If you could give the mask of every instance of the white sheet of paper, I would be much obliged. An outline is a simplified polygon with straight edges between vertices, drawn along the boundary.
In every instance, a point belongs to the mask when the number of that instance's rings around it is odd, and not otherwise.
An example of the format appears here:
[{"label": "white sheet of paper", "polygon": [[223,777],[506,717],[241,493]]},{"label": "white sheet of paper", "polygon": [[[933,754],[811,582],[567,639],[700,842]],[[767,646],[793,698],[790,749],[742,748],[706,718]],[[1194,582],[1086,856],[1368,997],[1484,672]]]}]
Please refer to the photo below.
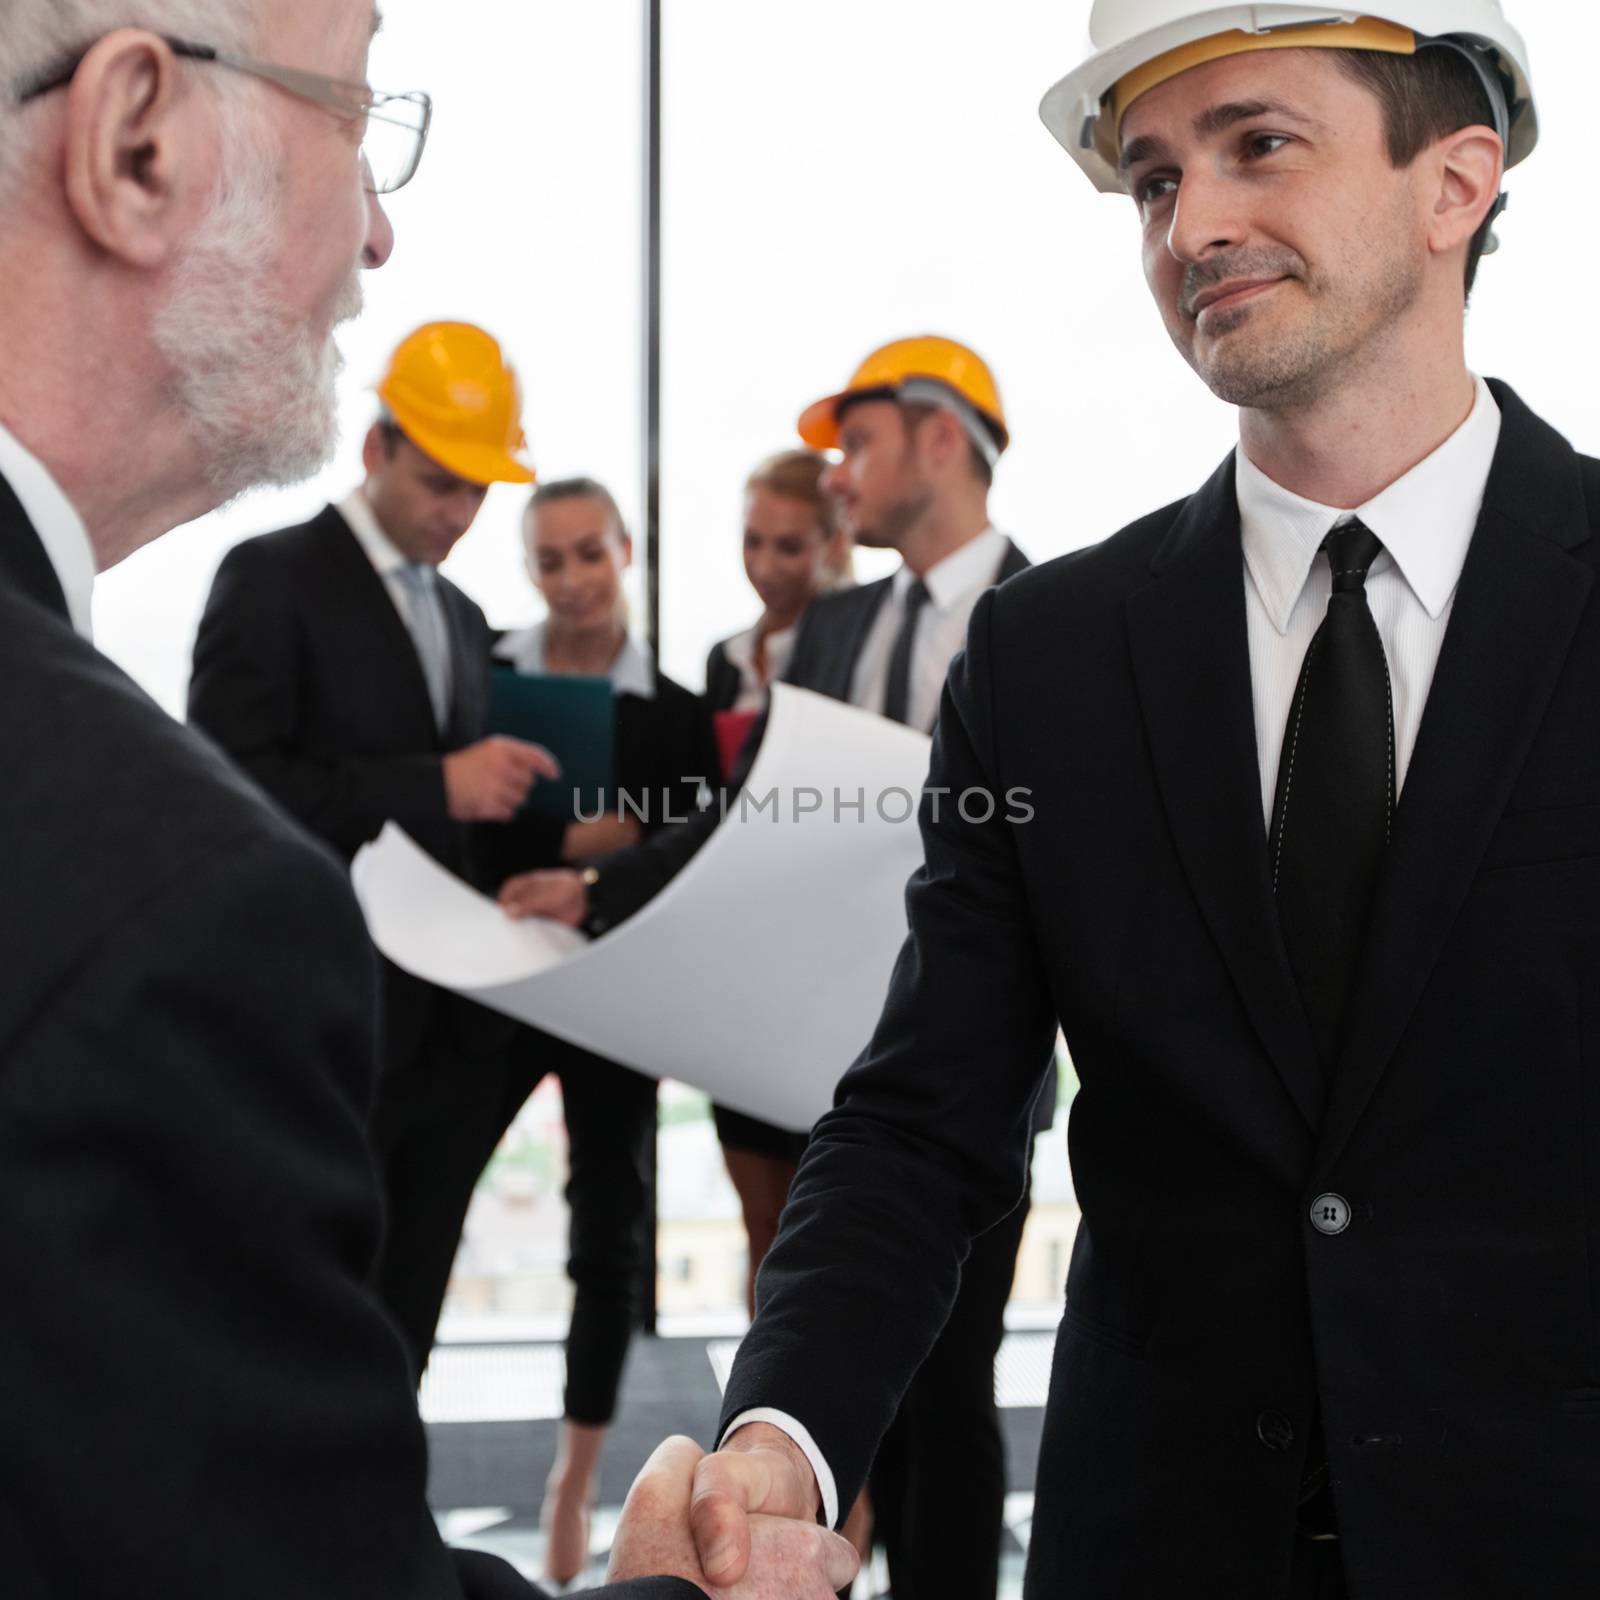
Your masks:
[{"label": "white sheet of paper", "polygon": [[[656,899],[619,929],[592,943],[550,922],[510,923],[492,902],[442,869],[393,824],[357,857],[352,876],[374,940],[389,960],[416,975],[649,1074],[678,1078],[736,1109],[794,1129],[805,1129],[829,1106],[837,1079],[870,1038],[906,928],[903,890],[923,854],[914,811],[928,770],[929,740],[919,733],[805,690],[779,684],[743,808],[736,800],[706,846]],[[775,792],[777,803],[758,810],[756,803]]]}]

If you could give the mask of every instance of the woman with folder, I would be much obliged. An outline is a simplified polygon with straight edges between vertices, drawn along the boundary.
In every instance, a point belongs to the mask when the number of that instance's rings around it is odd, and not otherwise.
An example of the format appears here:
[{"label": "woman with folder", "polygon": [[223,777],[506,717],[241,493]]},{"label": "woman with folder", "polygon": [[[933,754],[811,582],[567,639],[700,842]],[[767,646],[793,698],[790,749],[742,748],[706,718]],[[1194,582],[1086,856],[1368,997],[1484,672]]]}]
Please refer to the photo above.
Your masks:
[{"label": "woman with folder", "polygon": [[[547,483],[535,492],[523,523],[528,570],[549,611],[544,622],[498,639],[495,664],[554,706],[562,688],[571,691],[578,719],[560,718],[575,743],[560,759],[573,777],[585,766],[606,796],[581,795],[568,814],[527,814],[499,829],[491,845],[499,878],[544,867],[586,864],[693,810],[701,789],[719,783],[716,750],[703,702],[659,671],[648,645],[630,635],[621,581],[632,558],[632,544],[611,494],[592,478]],[[656,1096],[654,1080],[533,1029],[518,1029],[501,1127],[508,1127],[528,1094],[552,1071],[560,1077],[569,1145],[569,1274],[576,1293],[566,1344],[567,1385],[559,1451],[547,1485],[542,1518],[547,1534],[546,1574],[557,1584],[573,1579],[587,1561],[590,1510],[597,1486],[599,1457],[614,1408],[632,1332],[641,1319],[654,1272],[653,1206]],[[613,771],[596,775],[592,761],[597,750],[611,754]],[[581,727],[584,715],[613,718],[610,727]],[[517,682],[507,682],[496,704],[514,704]]]},{"label": "woman with folder", "polygon": [[[799,449],[776,454],[759,465],[746,482],[743,548],[745,572],[764,607],[754,626],[713,646],[706,666],[706,702],[713,719],[726,782],[745,737],[767,703],[771,684],[783,677],[803,613],[817,595],[853,584],[852,547],[848,534],[838,526],[833,502],[821,486],[828,460],[814,451]],[[739,1196],[748,1245],[747,1301],[753,1317],[755,1276],[772,1241],[806,1137],[719,1105],[712,1107],[728,1173]]]}]

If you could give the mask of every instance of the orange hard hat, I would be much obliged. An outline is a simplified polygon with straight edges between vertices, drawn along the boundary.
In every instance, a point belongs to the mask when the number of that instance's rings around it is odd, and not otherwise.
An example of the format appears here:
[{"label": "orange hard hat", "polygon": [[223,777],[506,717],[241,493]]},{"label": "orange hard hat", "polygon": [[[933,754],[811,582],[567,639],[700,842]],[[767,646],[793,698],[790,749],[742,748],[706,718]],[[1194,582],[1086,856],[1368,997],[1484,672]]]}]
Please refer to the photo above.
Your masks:
[{"label": "orange hard hat", "polygon": [[526,484],[537,481],[524,457],[527,444],[521,421],[522,395],[519,379],[493,336],[473,325],[454,321],[425,325],[400,344],[376,392],[399,429],[420,450],[457,476],[482,485],[500,482]]},{"label": "orange hard hat", "polygon": [[987,363],[969,347],[940,336],[924,335],[894,341],[875,351],[862,363],[844,390],[808,406],[798,422],[800,437],[815,449],[835,448],[839,441],[839,413],[850,401],[874,397],[924,401],[951,406],[992,464],[1010,440],[997,384]]}]

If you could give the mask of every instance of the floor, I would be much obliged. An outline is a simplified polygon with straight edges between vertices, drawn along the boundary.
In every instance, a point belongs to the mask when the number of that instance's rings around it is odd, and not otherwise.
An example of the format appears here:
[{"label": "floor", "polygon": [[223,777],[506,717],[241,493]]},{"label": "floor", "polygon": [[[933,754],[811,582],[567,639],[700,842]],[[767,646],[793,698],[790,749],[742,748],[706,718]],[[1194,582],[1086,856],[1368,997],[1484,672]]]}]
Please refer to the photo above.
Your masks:
[{"label": "floor", "polygon": [[[543,1541],[537,1522],[543,1481],[554,1459],[563,1372],[562,1352],[557,1344],[449,1345],[437,1350],[420,1398],[431,1449],[430,1501],[447,1540],[495,1552],[537,1579],[542,1565]],[[591,1568],[575,1587],[600,1581],[620,1505],[639,1465],[662,1438],[679,1432],[705,1440],[719,1409],[720,1386],[738,1343],[731,1339],[649,1338],[637,1342],[602,1468],[599,1507],[593,1531]],[[1017,1600],[1031,1517],[1033,1478],[1052,1337],[1043,1331],[1009,1333],[996,1370],[1010,1465],[1006,1549],[999,1600]],[[888,1592],[881,1569],[855,1585],[858,1600]]]}]

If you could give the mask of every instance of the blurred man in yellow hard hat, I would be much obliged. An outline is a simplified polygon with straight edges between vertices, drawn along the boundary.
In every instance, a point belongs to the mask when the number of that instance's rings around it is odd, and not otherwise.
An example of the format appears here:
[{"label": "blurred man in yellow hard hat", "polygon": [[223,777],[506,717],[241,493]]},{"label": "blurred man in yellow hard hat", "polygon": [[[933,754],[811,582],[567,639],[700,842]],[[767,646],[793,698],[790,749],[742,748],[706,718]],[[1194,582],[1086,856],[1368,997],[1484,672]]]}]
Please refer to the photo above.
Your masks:
[{"label": "blurred man in yellow hard hat", "polygon": [[[841,450],[844,458],[825,479],[849,532],[859,545],[899,549],[917,571],[933,564],[946,547],[952,548],[987,527],[987,493],[997,461],[1010,440],[999,392],[990,368],[976,352],[952,340],[934,335],[896,340],[869,355],[843,390],[808,407],[798,422],[801,437],[816,450]],[[932,477],[949,478],[942,493],[936,492]]]},{"label": "blurred man in yellow hard hat", "polygon": [[[435,570],[475,521],[491,483],[529,483],[518,378],[489,333],[465,323],[435,323],[401,343],[377,389],[382,411],[364,440],[364,485],[306,524],[248,540],[228,554],[215,581],[196,642],[189,712],[287,810],[347,860],[392,820],[454,873],[474,877],[470,824],[505,821],[518,811],[536,779],[556,777],[555,763],[537,746],[485,734],[492,637],[481,609]],[[390,967],[386,971],[385,1067],[374,1120],[388,1201],[388,1225],[378,1283],[408,1345],[416,1374],[425,1366],[465,1211],[496,1123],[507,1028],[490,1014]]]},{"label": "blurred man in yellow hard hat", "polygon": [[[1028,567],[1023,553],[992,525],[987,504],[995,468],[1010,439],[995,375],[978,352],[948,337],[923,335],[895,340],[868,355],[842,390],[808,406],[798,423],[799,434],[811,447],[840,453],[823,481],[839,507],[840,522],[859,545],[897,550],[903,565],[891,578],[816,599],[806,614],[785,679],[923,729],[933,727],[950,660],[961,647],[973,608],[984,591]],[[882,1443],[869,1481],[876,1536],[886,1551],[894,1594],[915,1600],[958,1594],[980,1600],[997,1592],[1006,1480],[1004,1445],[994,1398],[993,1373],[1029,1199],[1025,1191],[1013,1213],[974,1244],[956,1305]],[[1054,1079],[1037,1102],[1036,1134],[1051,1127],[1056,1099]]]}]

